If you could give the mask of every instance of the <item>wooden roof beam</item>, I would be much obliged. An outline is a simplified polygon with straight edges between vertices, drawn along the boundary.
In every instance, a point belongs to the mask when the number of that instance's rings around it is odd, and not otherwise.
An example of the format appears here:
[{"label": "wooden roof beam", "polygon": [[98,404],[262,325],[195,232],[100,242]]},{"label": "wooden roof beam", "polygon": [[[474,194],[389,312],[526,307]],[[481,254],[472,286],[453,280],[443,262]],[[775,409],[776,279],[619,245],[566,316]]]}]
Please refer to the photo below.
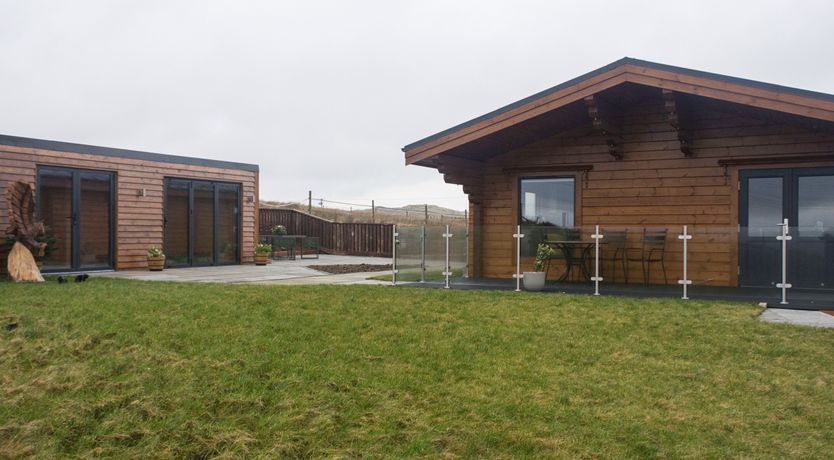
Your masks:
[{"label": "wooden roof beam", "polygon": [[592,121],[592,125],[596,133],[604,139],[609,150],[609,154],[616,159],[623,159],[622,141],[620,123],[622,116],[621,111],[615,106],[600,98],[596,95],[591,95],[584,98],[585,103],[588,110],[588,114]]},{"label": "wooden roof beam", "polygon": [[678,96],[676,92],[662,88],[665,108],[665,118],[672,128],[676,131],[679,143],[680,151],[687,157],[692,157],[694,153],[692,147],[691,140],[690,109],[684,100]]}]

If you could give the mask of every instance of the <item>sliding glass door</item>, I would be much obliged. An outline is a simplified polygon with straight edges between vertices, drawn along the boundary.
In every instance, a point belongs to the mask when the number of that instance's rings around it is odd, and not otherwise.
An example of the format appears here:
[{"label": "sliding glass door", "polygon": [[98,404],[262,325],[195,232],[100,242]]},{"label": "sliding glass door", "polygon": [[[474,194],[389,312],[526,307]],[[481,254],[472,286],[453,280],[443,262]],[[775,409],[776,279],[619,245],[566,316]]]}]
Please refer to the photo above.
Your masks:
[{"label": "sliding glass door", "polygon": [[36,199],[39,219],[45,223],[47,248],[43,258],[43,271],[48,272],[113,269],[114,249],[114,174],[110,172],[43,166],[38,168],[37,177],[37,194]]},{"label": "sliding glass door", "polygon": [[165,250],[168,265],[173,267],[182,266],[198,266],[232,264],[239,263],[240,185],[227,183],[173,178],[167,178],[165,190]]}]

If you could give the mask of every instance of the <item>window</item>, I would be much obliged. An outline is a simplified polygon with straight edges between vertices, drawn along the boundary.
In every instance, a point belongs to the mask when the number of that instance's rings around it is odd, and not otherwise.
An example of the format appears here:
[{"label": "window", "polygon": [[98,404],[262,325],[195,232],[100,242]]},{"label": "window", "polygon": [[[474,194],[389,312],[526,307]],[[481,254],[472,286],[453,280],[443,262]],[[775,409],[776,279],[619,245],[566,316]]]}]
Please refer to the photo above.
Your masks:
[{"label": "window", "polygon": [[575,208],[574,191],[575,181],[573,177],[559,177],[555,178],[521,178],[520,183],[520,224],[525,225],[568,227],[573,227],[575,223]]}]

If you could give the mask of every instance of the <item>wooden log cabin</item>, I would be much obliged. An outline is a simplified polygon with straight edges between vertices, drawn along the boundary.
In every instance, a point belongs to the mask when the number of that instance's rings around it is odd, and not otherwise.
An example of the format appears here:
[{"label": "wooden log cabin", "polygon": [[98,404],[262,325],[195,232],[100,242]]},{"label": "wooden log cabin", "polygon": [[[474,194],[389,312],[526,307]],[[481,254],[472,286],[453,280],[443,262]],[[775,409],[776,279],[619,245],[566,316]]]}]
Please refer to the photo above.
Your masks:
[{"label": "wooden log cabin", "polygon": [[[527,238],[546,238],[529,227],[580,227],[587,239],[595,224],[610,235],[624,232],[631,263],[619,274],[616,265],[606,269],[605,280],[675,284],[682,276],[682,243],[677,237],[685,224],[693,237],[687,249],[689,276],[696,284],[730,286],[776,286],[781,276],[781,244],[776,238],[783,220],[788,218],[793,238],[789,243],[788,278],[795,288],[834,290],[834,95],[820,93],[627,58],[403,147],[406,163],[438,169],[447,182],[462,185],[470,203],[469,273],[477,277],[510,278],[516,269],[514,232],[519,224]],[[641,246],[653,230],[667,231],[661,258],[665,266],[653,262],[643,273]],[[521,270],[531,269],[533,253],[526,251]],[[613,243],[603,246],[604,258],[619,263],[611,252]],[[561,273],[556,269],[549,274],[549,280]]]},{"label": "wooden log cabin", "polygon": [[[35,191],[38,218],[46,224],[48,248],[42,263],[44,273],[139,269],[147,268],[147,250],[149,246],[162,247],[167,257],[166,266],[174,267],[252,263],[257,231],[259,169],[257,165],[0,135],[0,190],[5,191],[9,183],[20,180],[30,183]],[[0,229],[9,224],[5,203],[0,209]],[[4,245],[0,255],[0,271],[6,269],[5,254],[9,245]]]}]

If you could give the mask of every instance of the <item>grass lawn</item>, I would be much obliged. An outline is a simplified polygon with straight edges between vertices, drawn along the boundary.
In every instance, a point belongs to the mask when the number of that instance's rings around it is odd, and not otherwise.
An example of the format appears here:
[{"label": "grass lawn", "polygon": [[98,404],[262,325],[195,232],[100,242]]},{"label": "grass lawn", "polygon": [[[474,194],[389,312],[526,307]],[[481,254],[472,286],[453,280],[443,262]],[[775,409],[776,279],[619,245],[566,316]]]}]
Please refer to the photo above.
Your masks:
[{"label": "grass lawn", "polygon": [[759,323],[753,319],[760,310],[748,305],[544,294],[395,288],[380,286],[269,286],[156,283],[94,278],[83,284],[0,285],[0,457],[194,457],[634,457],[831,457],[834,453],[834,331]]}]

